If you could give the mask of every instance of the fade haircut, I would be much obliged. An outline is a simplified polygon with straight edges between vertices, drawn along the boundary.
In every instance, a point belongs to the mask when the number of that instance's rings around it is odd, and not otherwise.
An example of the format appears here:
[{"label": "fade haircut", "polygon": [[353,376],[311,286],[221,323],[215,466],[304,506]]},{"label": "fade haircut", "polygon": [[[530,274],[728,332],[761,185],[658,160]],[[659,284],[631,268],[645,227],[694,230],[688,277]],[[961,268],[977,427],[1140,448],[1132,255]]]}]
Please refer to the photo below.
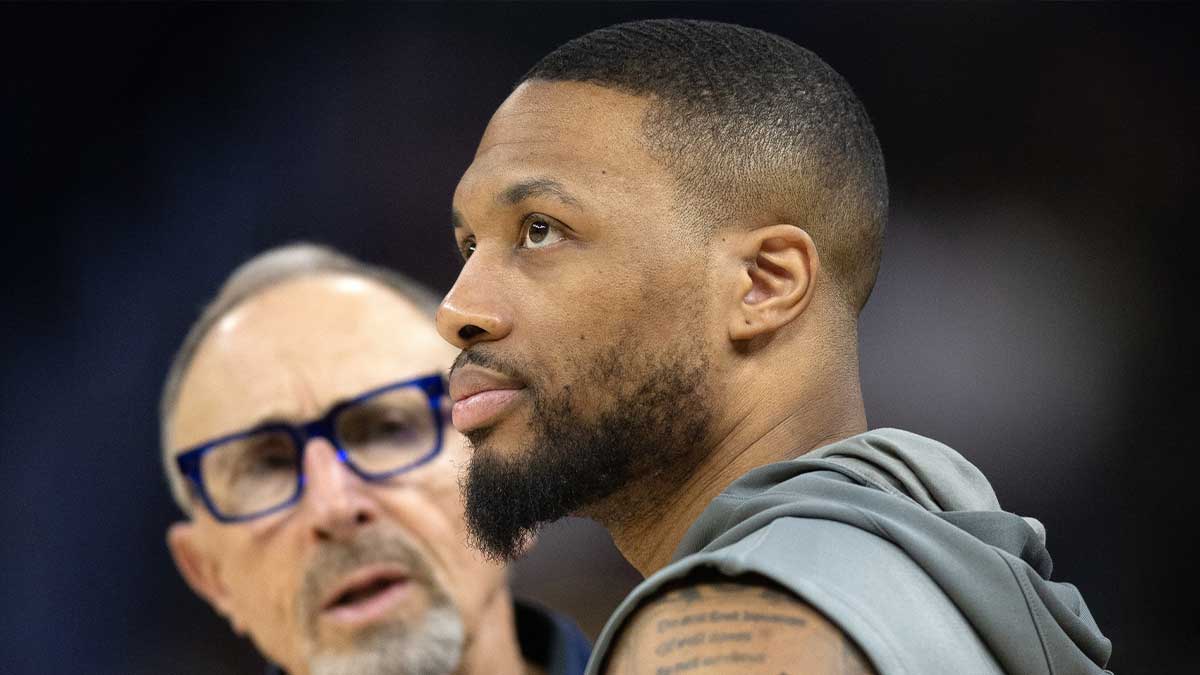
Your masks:
[{"label": "fade haircut", "polygon": [[176,407],[183,381],[200,345],[213,326],[222,318],[249,298],[269,288],[294,279],[322,275],[350,275],[378,282],[409,301],[433,321],[440,301],[436,294],[424,286],[395,271],[365,263],[326,246],[303,242],[298,242],[271,249],[258,255],[239,266],[223,283],[215,298],[206,305],[199,318],[190,328],[181,346],[171,361],[160,401],[160,439],[165,473],[174,498],[184,512],[191,514],[191,505],[183,477],[179,475],[174,459],[176,448],[171,448],[168,443],[170,421]]},{"label": "fade haircut", "polygon": [[888,191],[882,151],[868,115],[846,81],[817,55],[778,35],[736,25],[694,20],[669,19],[637,21],[599,29],[564,44],[537,63],[517,84],[532,80],[589,83],[652,100],[643,123],[644,142],[651,156],[662,162],[676,178],[681,198],[691,209],[685,220],[702,234],[710,234],[723,224],[747,224],[747,215],[766,216],[804,228],[815,240],[822,264],[855,314],[866,304],[878,272],[887,213]]}]

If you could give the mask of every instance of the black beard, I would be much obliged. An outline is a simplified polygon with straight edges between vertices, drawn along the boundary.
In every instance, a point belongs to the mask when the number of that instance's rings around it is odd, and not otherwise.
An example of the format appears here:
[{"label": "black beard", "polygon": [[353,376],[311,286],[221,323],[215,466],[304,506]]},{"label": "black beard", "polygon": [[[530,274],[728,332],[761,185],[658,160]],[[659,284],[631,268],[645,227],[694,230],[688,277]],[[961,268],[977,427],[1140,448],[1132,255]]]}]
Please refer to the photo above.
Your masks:
[{"label": "black beard", "polygon": [[[686,478],[708,432],[712,419],[706,388],[707,365],[699,345],[688,345],[692,349],[666,355],[648,355],[625,340],[586,368],[588,377],[577,380],[605,401],[601,409],[585,409],[573,397],[569,386],[551,397],[530,385],[530,441],[516,453],[502,451],[489,444],[490,427],[465,434],[475,450],[462,481],[467,523],[473,545],[493,561],[515,560],[542,526],[571,514],[592,515],[611,528],[613,521],[627,519],[671,493],[664,489]],[[484,357],[491,366],[499,365],[493,357]]]}]

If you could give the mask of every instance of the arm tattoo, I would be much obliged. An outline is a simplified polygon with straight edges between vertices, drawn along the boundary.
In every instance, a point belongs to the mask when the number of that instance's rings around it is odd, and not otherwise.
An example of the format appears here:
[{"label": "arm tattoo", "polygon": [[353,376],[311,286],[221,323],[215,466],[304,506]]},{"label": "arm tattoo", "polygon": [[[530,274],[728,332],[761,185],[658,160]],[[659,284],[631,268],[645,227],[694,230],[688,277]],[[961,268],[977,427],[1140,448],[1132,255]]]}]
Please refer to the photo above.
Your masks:
[{"label": "arm tattoo", "polygon": [[722,581],[684,585],[665,591],[642,606],[624,628],[608,660],[605,672],[611,675],[716,675],[730,673],[769,673],[773,675],[874,675],[867,658],[852,640],[810,606],[769,581],[755,577],[749,582]]}]

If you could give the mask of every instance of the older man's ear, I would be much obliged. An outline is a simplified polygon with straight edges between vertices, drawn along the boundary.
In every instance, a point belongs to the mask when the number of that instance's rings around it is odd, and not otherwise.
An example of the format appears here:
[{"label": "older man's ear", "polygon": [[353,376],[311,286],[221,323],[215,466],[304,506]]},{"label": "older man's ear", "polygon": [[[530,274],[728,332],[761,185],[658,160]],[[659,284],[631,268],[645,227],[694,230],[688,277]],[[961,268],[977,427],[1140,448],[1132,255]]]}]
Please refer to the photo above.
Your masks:
[{"label": "older man's ear", "polygon": [[207,552],[198,540],[196,525],[188,520],[172,524],[167,531],[167,545],[178,570],[193,591],[208,602],[219,614],[228,620],[235,633],[244,635],[245,631],[236,618],[230,606],[229,593],[221,580],[217,563]]}]

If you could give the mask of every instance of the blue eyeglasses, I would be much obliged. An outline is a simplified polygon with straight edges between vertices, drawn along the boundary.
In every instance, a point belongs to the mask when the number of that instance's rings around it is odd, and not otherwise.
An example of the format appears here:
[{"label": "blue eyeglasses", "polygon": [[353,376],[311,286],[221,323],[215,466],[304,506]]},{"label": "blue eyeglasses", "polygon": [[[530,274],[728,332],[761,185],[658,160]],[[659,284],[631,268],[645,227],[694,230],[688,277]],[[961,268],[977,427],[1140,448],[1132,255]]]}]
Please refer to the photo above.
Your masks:
[{"label": "blue eyeglasses", "polygon": [[246,521],[285,509],[301,499],[305,480],[303,470],[304,452],[309,438],[325,438],[335,447],[338,459],[364,480],[381,481],[410,470],[433,459],[441,451],[444,425],[441,404],[446,385],[439,374],[379,387],[334,406],[321,418],[302,424],[266,423],[248,430],[221,437],[183,451],[175,458],[180,472],[191,481],[209,512],[219,521],[227,523]]}]

